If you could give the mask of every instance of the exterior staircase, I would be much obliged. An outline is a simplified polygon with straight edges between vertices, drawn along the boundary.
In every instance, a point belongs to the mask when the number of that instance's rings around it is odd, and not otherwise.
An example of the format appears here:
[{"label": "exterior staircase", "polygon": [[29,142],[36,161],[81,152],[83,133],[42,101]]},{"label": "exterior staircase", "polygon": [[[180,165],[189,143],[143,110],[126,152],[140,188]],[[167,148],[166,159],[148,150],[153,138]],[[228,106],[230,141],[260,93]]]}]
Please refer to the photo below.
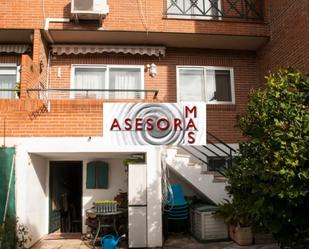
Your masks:
[{"label": "exterior staircase", "polygon": [[168,147],[167,152],[166,163],[170,170],[171,170],[189,184],[207,199],[215,204],[218,204],[229,198],[225,190],[226,185],[225,170],[232,164],[233,157],[236,153],[236,148],[233,148],[225,143],[221,140],[208,132],[207,146],[180,146]]}]

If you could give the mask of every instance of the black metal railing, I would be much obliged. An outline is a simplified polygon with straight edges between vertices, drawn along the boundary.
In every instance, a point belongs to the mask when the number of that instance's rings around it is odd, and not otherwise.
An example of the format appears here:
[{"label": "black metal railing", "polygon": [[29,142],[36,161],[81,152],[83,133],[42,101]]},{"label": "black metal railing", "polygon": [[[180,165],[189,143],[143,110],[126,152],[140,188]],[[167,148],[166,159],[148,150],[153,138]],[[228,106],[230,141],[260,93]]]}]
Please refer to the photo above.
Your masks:
[{"label": "black metal railing", "polygon": [[156,99],[160,90],[156,90],[128,89],[77,89],[55,88],[47,88],[45,89],[39,88],[35,89],[27,89],[27,93],[33,97],[32,93],[35,93],[35,97],[41,99],[66,99],[70,98],[87,99],[127,99],[125,98],[134,99],[145,99],[149,98]]},{"label": "black metal railing", "polygon": [[219,20],[238,19],[248,21],[262,21],[263,19],[264,0],[165,0],[165,9],[164,16],[168,18],[195,19]]},{"label": "black metal railing", "polygon": [[[203,164],[207,166],[207,171],[213,171],[217,172],[223,176],[225,176],[225,172],[228,167],[232,165],[234,155],[236,152],[236,150],[217,137],[211,133],[207,131],[207,144],[209,145],[203,146],[181,146],[181,148],[191,155],[197,159]],[[218,165],[209,163],[209,158],[216,158],[216,160],[220,160],[222,162]]]},{"label": "black metal railing", "polygon": [[[0,89],[0,99],[13,99],[18,98],[20,94],[20,90],[18,89]],[[6,93],[7,96],[6,97],[3,93],[2,95],[3,92]]]}]

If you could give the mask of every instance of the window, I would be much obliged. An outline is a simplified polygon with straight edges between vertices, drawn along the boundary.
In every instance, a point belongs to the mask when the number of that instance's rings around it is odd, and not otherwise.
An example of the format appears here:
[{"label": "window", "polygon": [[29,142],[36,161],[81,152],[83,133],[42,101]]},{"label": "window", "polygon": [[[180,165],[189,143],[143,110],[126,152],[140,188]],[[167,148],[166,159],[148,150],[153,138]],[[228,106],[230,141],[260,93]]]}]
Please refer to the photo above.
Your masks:
[{"label": "window", "polygon": [[[0,99],[9,99],[16,98],[16,92],[14,91],[10,91],[11,90],[15,90],[16,88],[16,84],[18,81],[18,74],[19,74],[17,65],[12,64],[0,64],[0,90],[1,88],[0,95]],[[7,90],[9,91],[5,91],[6,90]]]},{"label": "window", "polygon": [[108,187],[108,182],[109,168],[107,163],[106,162],[98,161],[92,161],[94,162],[89,162],[87,165],[87,176],[86,185],[87,189],[107,189]]},{"label": "window", "polygon": [[[110,89],[141,89],[141,80],[142,82],[141,75],[141,70],[137,68],[110,68],[110,75],[109,79],[110,83]],[[140,93],[128,92],[110,92],[110,98],[121,99],[140,98]]]},{"label": "window", "polygon": [[178,101],[204,101],[210,104],[231,103],[235,103],[234,96],[234,87],[233,70],[232,68],[218,67],[177,67],[178,87]]},{"label": "window", "polygon": [[208,170],[210,171],[214,171],[225,172],[225,171],[228,167],[228,160],[227,158],[217,157],[208,157]]},{"label": "window", "polygon": [[204,101],[205,97],[204,70],[201,68],[195,68],[189,69],[183,68],[185,69],[179,69],[179,87],[180,93],[179,91],[181,101]]},{"label": "window", "polygon": [[[75,68],[75,73],[74,88],[77,89],[105,89],[106,84],[105,82],[106,68]],[[102,98],[104,94],[104,92],[98,92],[100,91],[87,93],[82,91],[80,92],[76,92],[74,97],[79,98],[86,97]]]},{"label": "window", "polygon": [[[109,65],[105,66],[97,65],[73,65],[72,70],[72,83],[71,85],[73,89],[97,89],[98,91],[83,91],[79,91],[72,93],[71,97],[78,98],[99,98],[122,99],[128,99],[141,98],[144,96],[140,92],[120,91],[111,91],[112,90],[139,90],[143,89],[143,81],[144,77],[143,72],[143,66],[123,66]],[[104,90],[104,89],[108,90],[109,88],[110,91],[99,91],[100,90]]]}]

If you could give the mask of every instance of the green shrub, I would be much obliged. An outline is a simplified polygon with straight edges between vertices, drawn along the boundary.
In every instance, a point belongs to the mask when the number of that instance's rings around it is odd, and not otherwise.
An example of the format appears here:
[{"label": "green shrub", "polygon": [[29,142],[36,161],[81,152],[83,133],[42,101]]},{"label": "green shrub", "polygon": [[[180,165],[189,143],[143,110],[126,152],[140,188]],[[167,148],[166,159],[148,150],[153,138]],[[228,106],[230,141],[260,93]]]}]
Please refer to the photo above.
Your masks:
[{"label": "green shrub", "polygon": [[0,228],[0,236],[2,243],[2,249],[11,249],[16,248],[16,232],[15,234],[16,226],[16,222],[15,218],[7,217],[4,229]]},{"label": "green shrub", "polygon": [[27,243],[31,241],[31,237],[29,233],[29,229],[24,225],[19,222],[19,220],[11,217],[8,217],[6,220],[4,229],[0,228],[0,237],[2,241],[2,248],[0,249],[12,249],[16,248],[21,249],[26,249],[27,247],[26,248]]},{"label": "green shrub", "polygon": [[227,173],[229,186],[226,188],[233,197],[233,201],[243,207],[249,207],[245,210],[255,230],[262,230],[271,231],[282,248],[289,247],[296,249],[309,248],[309,166],[308,162],[309,154],[309,74],[305,75],[292,69],[286,69],[268,77],[266,89],[260,89],[250,95],[250,100],[245,114],[238,119],[238,123],[243,135],[248,136],[248,141],[240,144],[239,155]]},{"label": "green shrub", "polygon": [[225,223],[235,225],[246,226],[250,226],[250,220],[248,216],[248,212],[246,212],[246,207],[240,206],[241,203],[230,202],[229,200],[226,200],[226,202],[222,204],[218,205],[219,206],[219,210],[215,213],[215,217],[222,218],[224,219]]}]

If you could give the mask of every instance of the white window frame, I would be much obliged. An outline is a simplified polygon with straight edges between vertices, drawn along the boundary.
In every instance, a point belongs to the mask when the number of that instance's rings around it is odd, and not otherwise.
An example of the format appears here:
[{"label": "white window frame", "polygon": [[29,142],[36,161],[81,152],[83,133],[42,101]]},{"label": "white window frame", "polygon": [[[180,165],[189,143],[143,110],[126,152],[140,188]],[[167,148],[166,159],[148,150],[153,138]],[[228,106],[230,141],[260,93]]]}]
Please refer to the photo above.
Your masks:
[{"label": "white window frame", "polygon": [[[176,84],[177,90],[177,102],[180,102],[180,75],[180,70],[183,69],[202,69],[204,74],[205,93],[204,91],[205,100],[200,102],[206,102],[206,104],[215,104],[213,105],[220,104],[225,104],[231,105],[235,104],[235,91],[234,72],[234,68],[232,67],[212,66],[198,66],[182,65],[178,65],[180,66],[176,66],[176,78],[177,86]],[[226,70],[230,71],[231,89],[231,101],[220,101],[214,100],[216,101],[208,101],[206,100],[207,96],[207,73],[206,75],[207,70]]]},{"label": "white window frame", "polygon": [[[105,85],[106,83],[105,89],[109,89],[109,73],[111,68],[118,68],[122,69],[124,68],[139,69],[141,73],[141,90],[144,90],[144,66],[142,65],[131,65],[113,64],[71,64],[70,89],[75,89],[75,69],[78,68],[95,68],[106,69],[105,78]],[[74,99],[74,92],[70,92],[70,98]],[[144,98],[144,94],[142,92],[141,94],[141,98]],[[105,96],[106,96],[110,95],[108,93],[110,92],[106,92]],[[105,99],[109,99],[108,97]]]},{"label": "white window frame", "polygon": [[[14,75],[16,75],[16,83],[20,83],[20,66],[15,63],[0,63],[0,69],[12,67],[14,67],[16,70]],[[0,70],[0,75],[5,74],[7,75],[9,73],[2,73],[3,70]],[[15,94],[15,99],[18,99],[18,96],[16,91]],[[14,74],[10,74],[8,75],[12,75]],[[12,99],[14,99],[13,97]]]}]

